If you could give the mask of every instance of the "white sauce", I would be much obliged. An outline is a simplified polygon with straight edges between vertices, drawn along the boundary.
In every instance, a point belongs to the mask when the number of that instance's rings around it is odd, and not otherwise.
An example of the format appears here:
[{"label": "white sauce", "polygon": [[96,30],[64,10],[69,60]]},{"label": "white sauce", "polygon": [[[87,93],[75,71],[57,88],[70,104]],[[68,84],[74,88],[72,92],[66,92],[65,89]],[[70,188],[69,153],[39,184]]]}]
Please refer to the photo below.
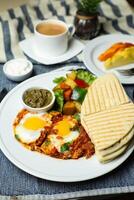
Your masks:
[{"label": "white sauce", "polygon": [[20,76],[26,74],[30,71],[31,67],[29,63],[25,60],[20,60],[22,61],[15,59],[17,60],[13,60],[12,62],[7,63],[6,70],[6,72],[7,74],[19,76],[20,74]]}]

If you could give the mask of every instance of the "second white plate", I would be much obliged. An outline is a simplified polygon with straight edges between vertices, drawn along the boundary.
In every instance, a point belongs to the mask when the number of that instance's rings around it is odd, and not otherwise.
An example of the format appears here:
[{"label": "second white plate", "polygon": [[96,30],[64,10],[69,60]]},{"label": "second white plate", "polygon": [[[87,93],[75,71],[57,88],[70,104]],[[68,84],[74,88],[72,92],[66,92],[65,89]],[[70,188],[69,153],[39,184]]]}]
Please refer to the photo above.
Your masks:
[{"label": "second white plate", "polygon": [[[134,84],[134,76],[124,76],[120,74],[116,71],[116,69],[107,70],[104,68],[104,64],[98,60],[99,55],[107,49],[113,44],[117,42],[128,42],[133,43],[134,41],[134,36],[127,35],[123,34],[108,34],[110,35],[101,36],[94,39],[88,42],[83,52],[83,61],[87,68],[98,77],[105,74],[106,73],[112,72],[116,74],[119,79],[120,79],[121,83],[126,84]],[[133,64],[128,64],[130,65],[125,66],[125,68],[132,68]]]}]

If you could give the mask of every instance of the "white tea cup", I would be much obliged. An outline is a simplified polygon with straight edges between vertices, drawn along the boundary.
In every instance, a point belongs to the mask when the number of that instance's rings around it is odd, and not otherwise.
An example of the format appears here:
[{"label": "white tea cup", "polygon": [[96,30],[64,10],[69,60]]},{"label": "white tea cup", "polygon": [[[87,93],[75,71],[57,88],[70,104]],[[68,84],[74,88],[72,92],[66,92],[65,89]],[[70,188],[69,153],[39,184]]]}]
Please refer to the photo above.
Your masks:
[{"label": "white tea cup", "polygon": [[[51,19],[47,19],[49,20],[44,20],[36,24],[34,32],[35,32],[35,38],[34,49],[36,54],[40,56],[59,56],[63,54],[67,51],[68,47],[68,43],[73,34],[75,29],[73,25],[68,25],[64,22],[59,20]],[[70,27],[72,27],[72,29],[70,32]]]}]

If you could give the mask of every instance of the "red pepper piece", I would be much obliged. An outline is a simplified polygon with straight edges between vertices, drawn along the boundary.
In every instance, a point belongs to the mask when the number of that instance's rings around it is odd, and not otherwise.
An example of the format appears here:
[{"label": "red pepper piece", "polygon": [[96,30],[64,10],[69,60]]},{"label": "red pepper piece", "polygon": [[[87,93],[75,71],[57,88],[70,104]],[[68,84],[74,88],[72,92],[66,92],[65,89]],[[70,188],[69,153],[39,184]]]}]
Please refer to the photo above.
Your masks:
[{"label": "red pepper piece", "polygon": [[84,80],[79,79],[75,79],[75,83],[81,88],[85,88],[89,86]]}]

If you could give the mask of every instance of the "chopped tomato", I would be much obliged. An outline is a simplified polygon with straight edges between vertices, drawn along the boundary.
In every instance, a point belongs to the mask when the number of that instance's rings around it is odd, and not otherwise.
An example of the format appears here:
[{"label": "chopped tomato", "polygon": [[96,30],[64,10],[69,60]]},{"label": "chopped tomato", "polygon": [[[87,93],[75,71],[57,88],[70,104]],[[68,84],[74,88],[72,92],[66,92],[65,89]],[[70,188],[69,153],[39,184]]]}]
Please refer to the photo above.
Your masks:
[{"label": "chopped tomato", "polygon": [[84,80],[79,79],[75,79],[75,83],[79,86],[77,87],[84,88],[85,88],[89,86]]},{"label": "chopped tomato", "polygon": [[69,101],[71,98],[72,93],[72,89],[68,89],[64,91],[64,97],[65,101]]}]

